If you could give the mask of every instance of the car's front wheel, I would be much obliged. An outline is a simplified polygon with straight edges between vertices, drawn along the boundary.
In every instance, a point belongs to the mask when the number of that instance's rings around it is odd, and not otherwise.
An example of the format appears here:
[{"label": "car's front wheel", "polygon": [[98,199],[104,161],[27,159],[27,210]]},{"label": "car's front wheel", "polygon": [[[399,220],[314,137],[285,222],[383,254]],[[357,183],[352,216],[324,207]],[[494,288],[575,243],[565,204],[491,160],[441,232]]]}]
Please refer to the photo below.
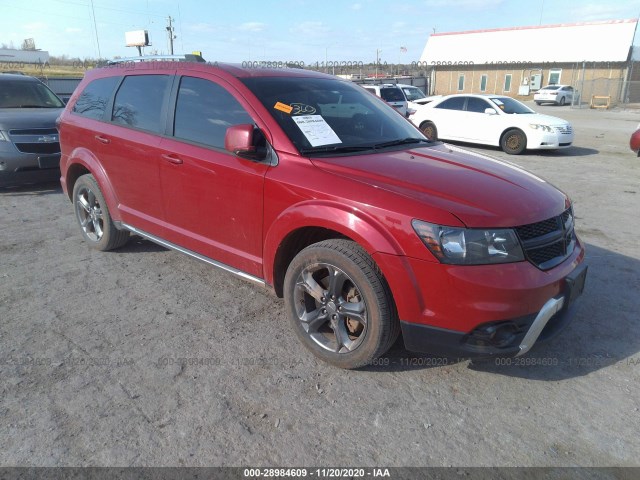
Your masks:
[{"label": "car's front wheel", "polygon": [[335,239],[313,244],[302,250],[289,265],[285,277],[284,296],[292,327],[299,339],[314,355],[331,364],[343,368],[357,368],[368,364],[385,353],[395,341],[399,333],[399,322],[390,290],[378,267],[370,256],[358,245],[351,240]]},{"label": "car's front wheel", "polygon": [[506,132],[503,136],[500,143],[502,150],[508,154],[516,155],[522,153],[526,148],[526,137],[524,133],[520,130],[516,129],[511,129]]},{"label": "car's front wheel", "polygon": [[437,129],[434,123],[430,121],[426,121],[420,125],[420,129],[427,138],[431,141],[436,141],[438,138]]},{"label": "car's front wheel", "polygon": [[566,100],[564,96],[560,98],[559,103],[560,106],[564,106],[566,102]]},{"label": "car's front wheel", "polygon": [[84,237],[91,247],[103,251],[111,250],[126,244],[130,232],[118,230],[112,220],[102,193],[94,177],[89,173],[78,178],[73,188],[73,203],[77,219]]}]

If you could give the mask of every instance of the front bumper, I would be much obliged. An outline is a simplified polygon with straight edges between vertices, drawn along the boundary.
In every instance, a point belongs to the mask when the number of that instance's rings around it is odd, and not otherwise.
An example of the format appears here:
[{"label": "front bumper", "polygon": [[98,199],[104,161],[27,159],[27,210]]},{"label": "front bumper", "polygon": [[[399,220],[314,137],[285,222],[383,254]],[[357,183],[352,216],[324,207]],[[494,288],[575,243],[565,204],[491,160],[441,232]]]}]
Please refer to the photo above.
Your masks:
[{"label": "front bumper", "polygon": [[[405,345],[408,350],[455,357],[479,357],[497,355],[505,356],[516,355],[539,340],[549,338],[569,323],[572,315],[572,307],[584,284],[584,247],[578,238],[572,253],[560,264],[548,270],[541,270],[528,261],[493,265],[459,266],[401,256],[378,253],[372,255],[383,271],[391,289],[400,319]],[[503,339],[495,345],[483,341],[492,336],[494,328]],[[528,331],[535,332],[541,326],[541,332],[534,338],[530,335],[525,345],[521,348]]]},{"label": "front bumper", "polygon": [[18,152],[7,155],[6,152],[0,152],[0,186],[8,186],[32,183],[55,181],[60,178],[60,154],[27,154]]},{"label": "front bumper", "polygon": [[572,133],[548,132],[532,131],[527,133],[527,149],[558,149],[570,147],[574,141],[574,134]]}]

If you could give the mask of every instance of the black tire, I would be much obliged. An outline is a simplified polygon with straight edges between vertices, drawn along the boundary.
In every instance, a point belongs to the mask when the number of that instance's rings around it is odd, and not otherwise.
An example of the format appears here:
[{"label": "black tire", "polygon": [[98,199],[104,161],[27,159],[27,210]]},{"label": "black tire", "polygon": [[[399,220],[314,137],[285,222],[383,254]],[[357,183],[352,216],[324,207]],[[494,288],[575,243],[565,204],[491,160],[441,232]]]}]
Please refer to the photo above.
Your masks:
[{"label": "black tire", "polygon": [[425,136],[431,141],[435,141],[438,139],[437,130],[437,129],[434,123],[430,121],[425,121],[427,122],[423,122],[420,126],[420,129]]},{"label": "black tire", "polygon": [[564,96],[560,98],[559,103],[560,106],[564,106],[566,102],[566,100]]},{"label": "black tire", "polygon": [[526,136],[521,130],[517,129],[509,129],[502,137],[500,143],[502,150],[508,154],[517,155],[522,153],[526,148]]},{"label": "black tire", "polygon": [[390,289],[378,267],[370,256],[354,241],[335,239],[316,243],[304,249],[293,259],[286,272],[284,284],[285,303],[292,327],[303,344],[315,355],[324,361],[340,368],[351,369],[371,364],[391,347],[399,335],[400,326]]},{"label": "black tire", "polygon": [[536,101],[536,103],[535,101],[536,105],[540,106],[542,103],[543,102]]},{"label": "black tire", "polygon": [[129,232],[124,230],[118,230],[112,220],[103,195],[94,177],[90,174],[85,174],[78,178],[73,188],[73,204],[77,219],[84,237],[91,247],[101,251],[106,251],[118,248],[126,243],[129,237]]}]

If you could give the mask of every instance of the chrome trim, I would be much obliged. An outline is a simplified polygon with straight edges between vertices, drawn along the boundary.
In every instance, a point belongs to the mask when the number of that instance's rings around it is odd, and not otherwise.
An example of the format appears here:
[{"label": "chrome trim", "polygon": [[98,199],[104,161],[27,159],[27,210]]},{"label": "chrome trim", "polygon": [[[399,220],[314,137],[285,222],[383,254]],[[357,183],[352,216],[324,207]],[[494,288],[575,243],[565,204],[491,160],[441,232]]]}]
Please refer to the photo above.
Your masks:
[{"label": "chrome trim", "polygon": [[527,353],[533,346],[537,340],[540,334],[552,316],[562,309],[565,300],[563,296],[557,298],[552,298],[544,304],[519,346],[520,350],[516,355],[516,357]]},{"label": "chrome trim", "polygon": [[214,260],[184,248],[145,232],[125,223],[121,223],[122,228],[156,243],[167,248],[178,251],[235,275],[247,280],[266,286],[264,280],[225,264]]}]

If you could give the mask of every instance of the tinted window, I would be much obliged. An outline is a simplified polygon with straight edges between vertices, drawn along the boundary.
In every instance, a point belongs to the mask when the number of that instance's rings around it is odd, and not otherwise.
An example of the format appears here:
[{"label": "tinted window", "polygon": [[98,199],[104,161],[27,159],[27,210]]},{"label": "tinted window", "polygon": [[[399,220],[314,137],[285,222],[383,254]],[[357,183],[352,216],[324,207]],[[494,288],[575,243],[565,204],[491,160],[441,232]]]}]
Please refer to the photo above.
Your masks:
[{"label": "tinted window", "polygon": [[76,102],[73,108],[73,112],[83,116],[99,120],[103,119],[105,110],[114,89],[119,80],[119,77],[108,77],[95,80],[88,84]]},{"label": "tinted window", "polygon": [[63,108],[64,104],[45,85],[38,81],[28,80],[7,80],[0,82],[0,108]]},{"label": "tinted window", "polygon": [[443,102],[435,107],[436,108],[455,110],[463,110],[464,105],[466,97],[454,97],[449,99],[448,99]]},{"label": "tinted window", "polygon": [[382,88],[380,91],[380,95],[383,100],[390,102],[401,102],[406,100],[402,92],[399,88]]},{"label": "tinted window", "polygon": [[162,125],[162,109],[170,78],[166,75],[142,75],[126,77],[115,97],[112,119],[113,122],[158,133],[161,133]]},{"label": "tinted window", "polygon": [[177,100],[174,127],[174,133],[175,137],[200,143],[219,148],[224,148],[224,139],[228,127],[240,124],[253,124],[254,122],[250,116],[240,104],[229,92],[219,85],[207,80],[190,77],[183,77],[181,81]]},{"label": "tinted window", "polygon": [[486,101],[480,98],[473,97],[469,97],[467,104],[467,111],[480,113],[484,113],[485,109],[491,107]]}]

